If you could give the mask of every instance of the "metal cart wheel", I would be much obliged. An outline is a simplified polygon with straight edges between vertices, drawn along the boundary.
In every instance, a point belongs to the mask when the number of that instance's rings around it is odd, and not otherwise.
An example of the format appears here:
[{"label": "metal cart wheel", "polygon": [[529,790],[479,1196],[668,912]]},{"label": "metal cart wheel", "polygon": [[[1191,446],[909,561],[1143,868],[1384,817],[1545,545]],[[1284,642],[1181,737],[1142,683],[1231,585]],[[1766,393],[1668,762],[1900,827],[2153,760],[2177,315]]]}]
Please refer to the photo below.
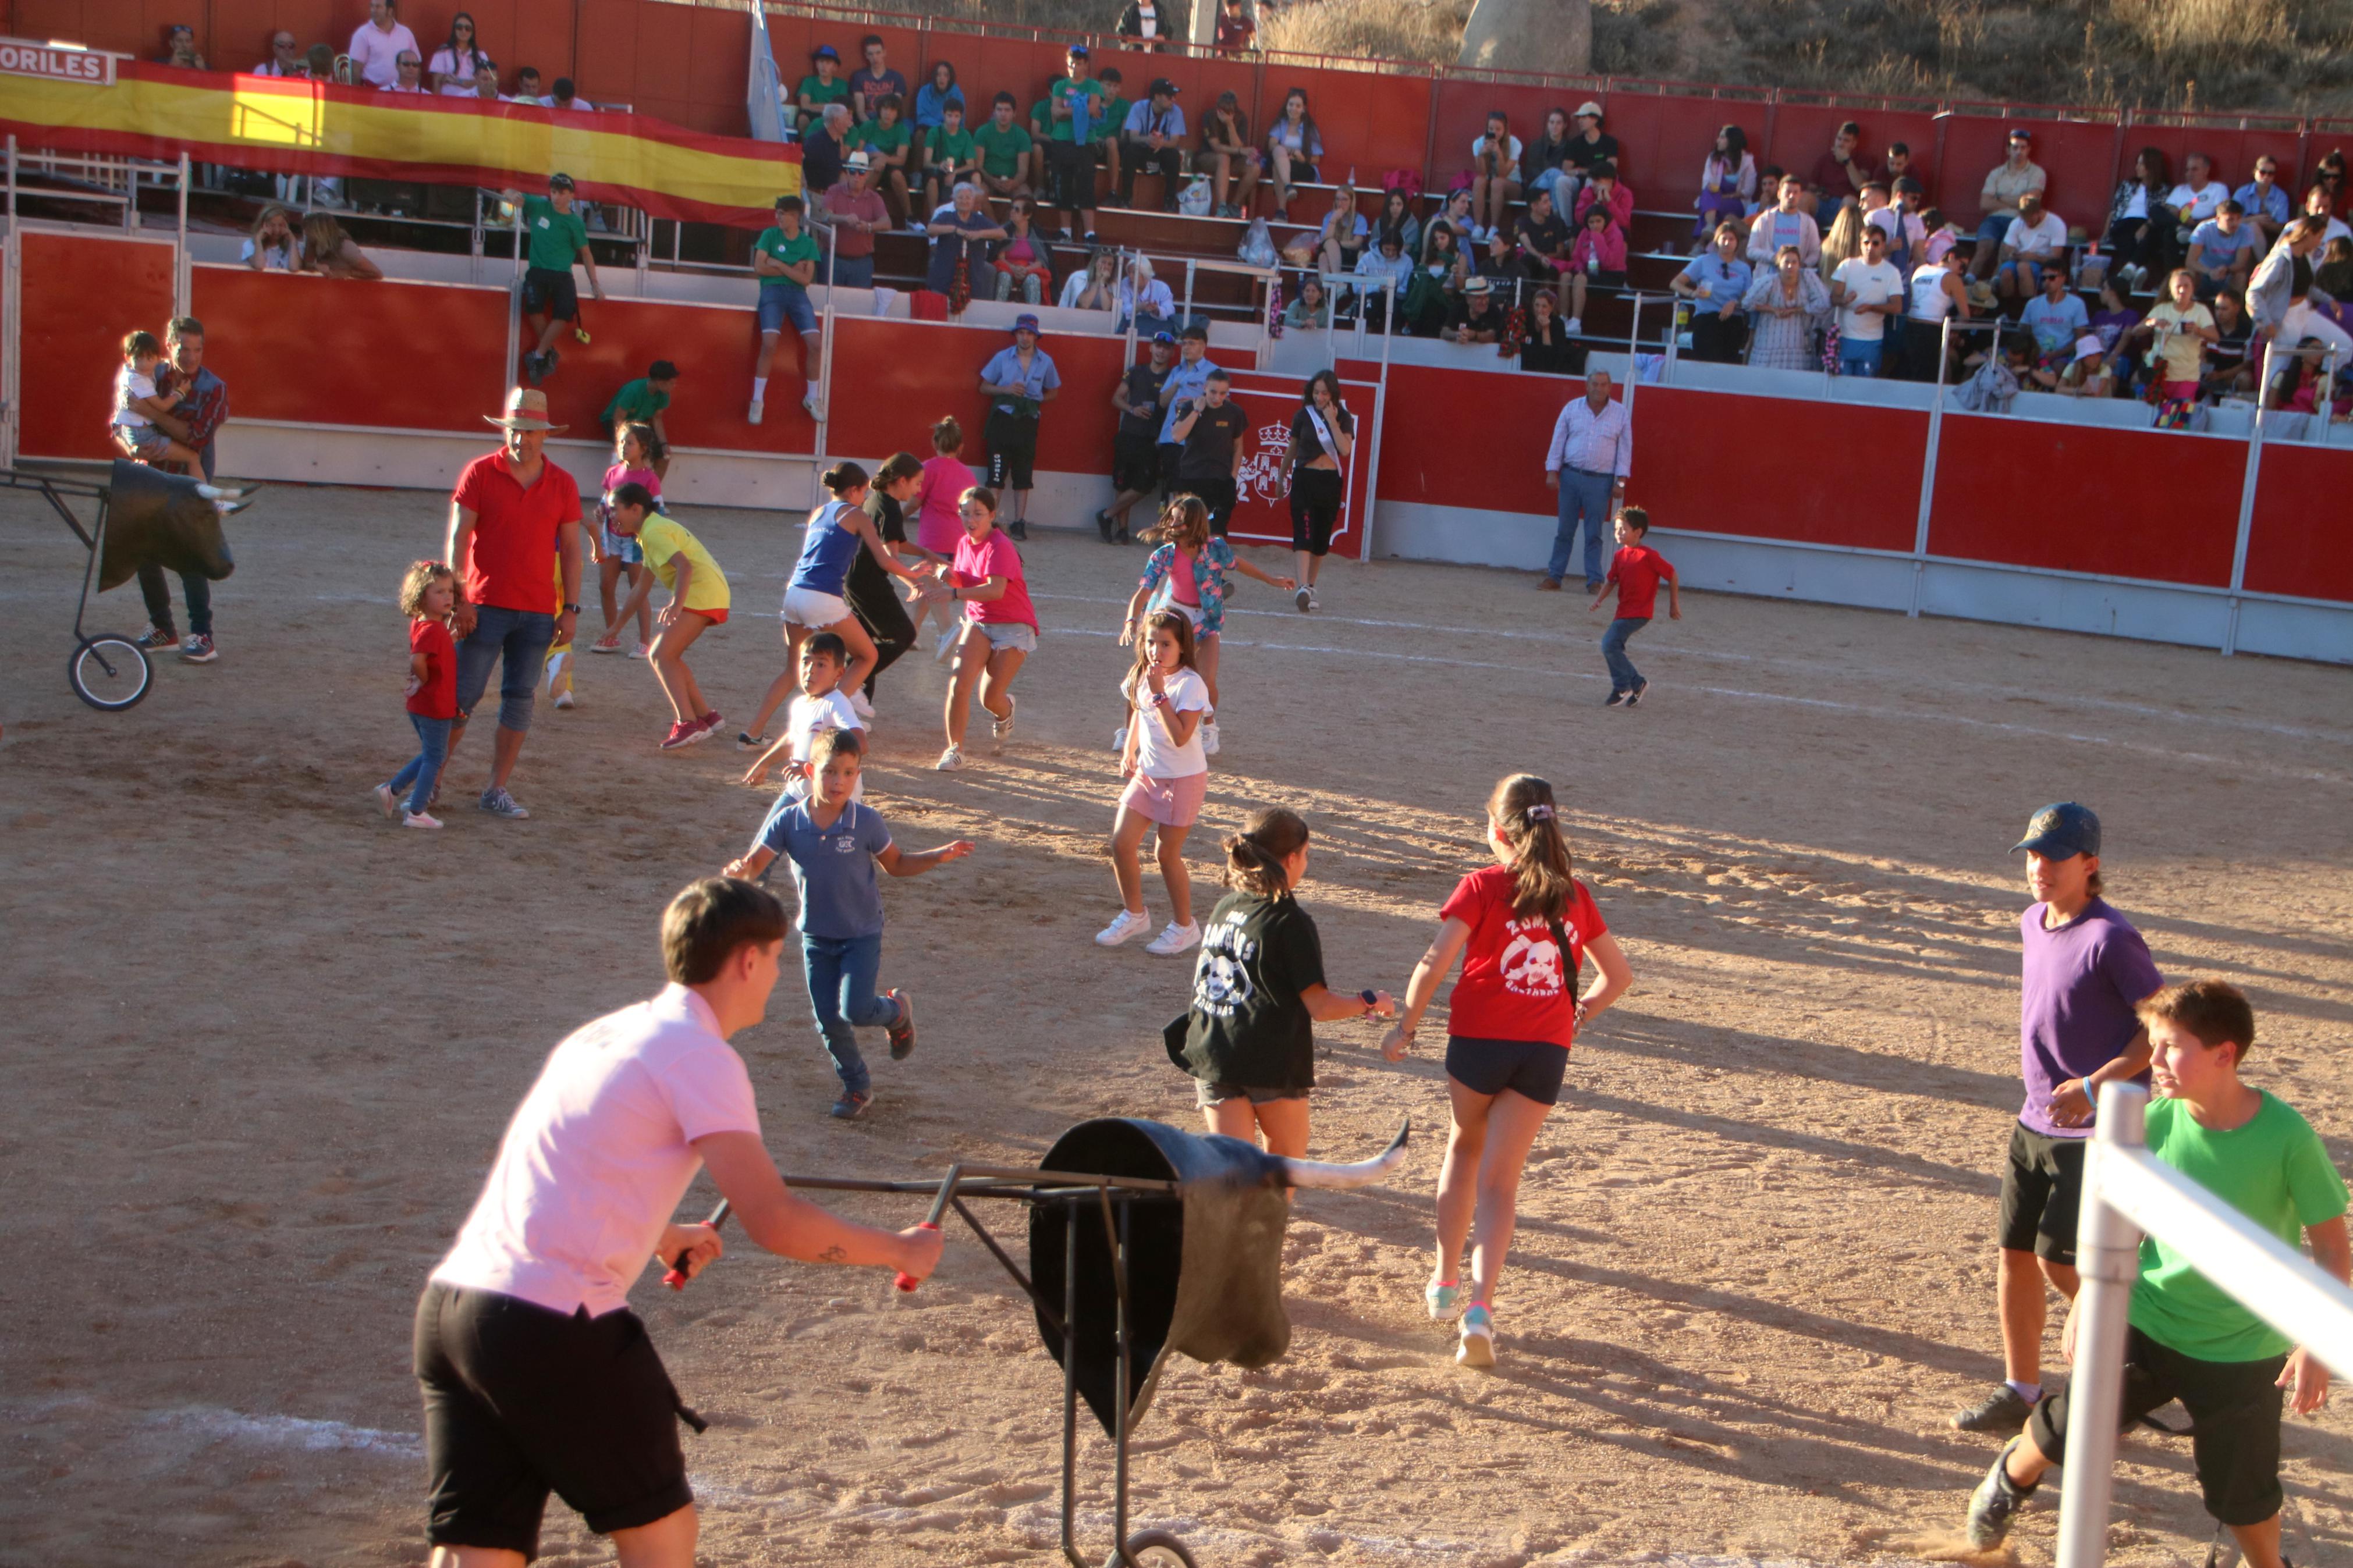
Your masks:
[{"label": "metal cart wheel", "polygon": [[78,696],[90,706],[106,711],[121,711],[135,706],[147,695],[152,684],[152,667],[145,651],[125,637],[112,633],[84,637],[69,660],[69,679]]},{"label": "metal cart wheel", "polygon": [[[1155,1529],[1138,1532],[1128,1539],[1125,1549],[1127,1560],[1138,1568],[1198,1568],[1196,1561],[1178,1537],[1168,1531]],[[1119,1559],[1115,1556],[1106,1568],[1121,1568]]]}]

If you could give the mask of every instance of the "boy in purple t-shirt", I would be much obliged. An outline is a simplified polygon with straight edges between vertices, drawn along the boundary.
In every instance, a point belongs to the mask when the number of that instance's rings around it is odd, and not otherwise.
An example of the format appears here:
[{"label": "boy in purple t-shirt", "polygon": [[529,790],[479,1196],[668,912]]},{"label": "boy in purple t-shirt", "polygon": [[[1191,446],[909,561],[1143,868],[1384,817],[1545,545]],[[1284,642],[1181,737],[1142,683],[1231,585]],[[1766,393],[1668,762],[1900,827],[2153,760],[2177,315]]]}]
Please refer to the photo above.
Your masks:
[{"label": "boy in purple t-shirt", "polygon": [[2021,915],[2021,1068],[2026,1100],[2011,1135],[2001,1190],[1998,1293],[2006,1379],[1984,1402],[1952,1417],[1962,1431],[2007,1433],[2021,1428],[2041,1394],[2041,1355],[2047,1312],[2045,1281],[2072,1301],[2079,1285],[2074,1262],[2084,1155],[2101,1085],[2121,1078],[2146,1084],[2151,1050],[2136,1006],[2164,984],[2137,930],[2101,898],[2099,820],[2086,806],[2067,801],[2036,811],[2017,849],[2028,852],[2028,883],[2038,900]]}]

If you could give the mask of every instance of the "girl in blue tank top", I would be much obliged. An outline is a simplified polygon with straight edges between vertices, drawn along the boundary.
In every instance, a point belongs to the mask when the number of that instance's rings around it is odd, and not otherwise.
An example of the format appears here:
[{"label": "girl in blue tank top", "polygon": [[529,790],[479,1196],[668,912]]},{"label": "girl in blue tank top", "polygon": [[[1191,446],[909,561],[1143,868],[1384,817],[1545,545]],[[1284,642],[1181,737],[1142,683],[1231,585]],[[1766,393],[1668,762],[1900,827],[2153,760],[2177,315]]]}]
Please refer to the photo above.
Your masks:
[{"label": "girl in blue tank top", "polygon": [[862,542],[860,534],[845,524],[844,512],[857,512],[862,521],[865,518],[863,508],[839,498],[827,502],[811,515],[791,585],[839,597],[844,594],[848,572]]}]

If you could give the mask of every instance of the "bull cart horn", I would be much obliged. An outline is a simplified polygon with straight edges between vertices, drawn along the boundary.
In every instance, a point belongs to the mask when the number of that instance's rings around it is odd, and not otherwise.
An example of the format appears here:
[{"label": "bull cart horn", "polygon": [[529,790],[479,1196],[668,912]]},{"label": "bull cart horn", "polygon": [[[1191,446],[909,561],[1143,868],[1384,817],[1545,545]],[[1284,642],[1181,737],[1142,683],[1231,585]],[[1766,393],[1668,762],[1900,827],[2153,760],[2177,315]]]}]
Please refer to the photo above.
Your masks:
[{"label": "bull cart horn", "polygon": [[1389,1145],[1379,1155],[1357,1163],[1339,1163],[1276,1156],[1291,1184],[1296,1187],[1345,1190],[1366,1186],[1400,1165],[1404,1159],[1410,1131],[1409,1119],[1402,1124]]}]

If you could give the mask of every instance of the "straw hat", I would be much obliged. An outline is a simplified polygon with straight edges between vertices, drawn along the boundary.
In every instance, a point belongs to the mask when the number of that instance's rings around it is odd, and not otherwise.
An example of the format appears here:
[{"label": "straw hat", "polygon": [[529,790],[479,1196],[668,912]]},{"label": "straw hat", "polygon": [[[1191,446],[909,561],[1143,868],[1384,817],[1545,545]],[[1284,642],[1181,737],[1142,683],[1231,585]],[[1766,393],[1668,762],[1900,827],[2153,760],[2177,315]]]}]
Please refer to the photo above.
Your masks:
[{"label": "straw hat", "polygon": [[546,394],[539,389],[514,387],[508,392],[503,417],[482,416],[488,424],[508,430],[551,432],[569,427],[549,422]]}]

